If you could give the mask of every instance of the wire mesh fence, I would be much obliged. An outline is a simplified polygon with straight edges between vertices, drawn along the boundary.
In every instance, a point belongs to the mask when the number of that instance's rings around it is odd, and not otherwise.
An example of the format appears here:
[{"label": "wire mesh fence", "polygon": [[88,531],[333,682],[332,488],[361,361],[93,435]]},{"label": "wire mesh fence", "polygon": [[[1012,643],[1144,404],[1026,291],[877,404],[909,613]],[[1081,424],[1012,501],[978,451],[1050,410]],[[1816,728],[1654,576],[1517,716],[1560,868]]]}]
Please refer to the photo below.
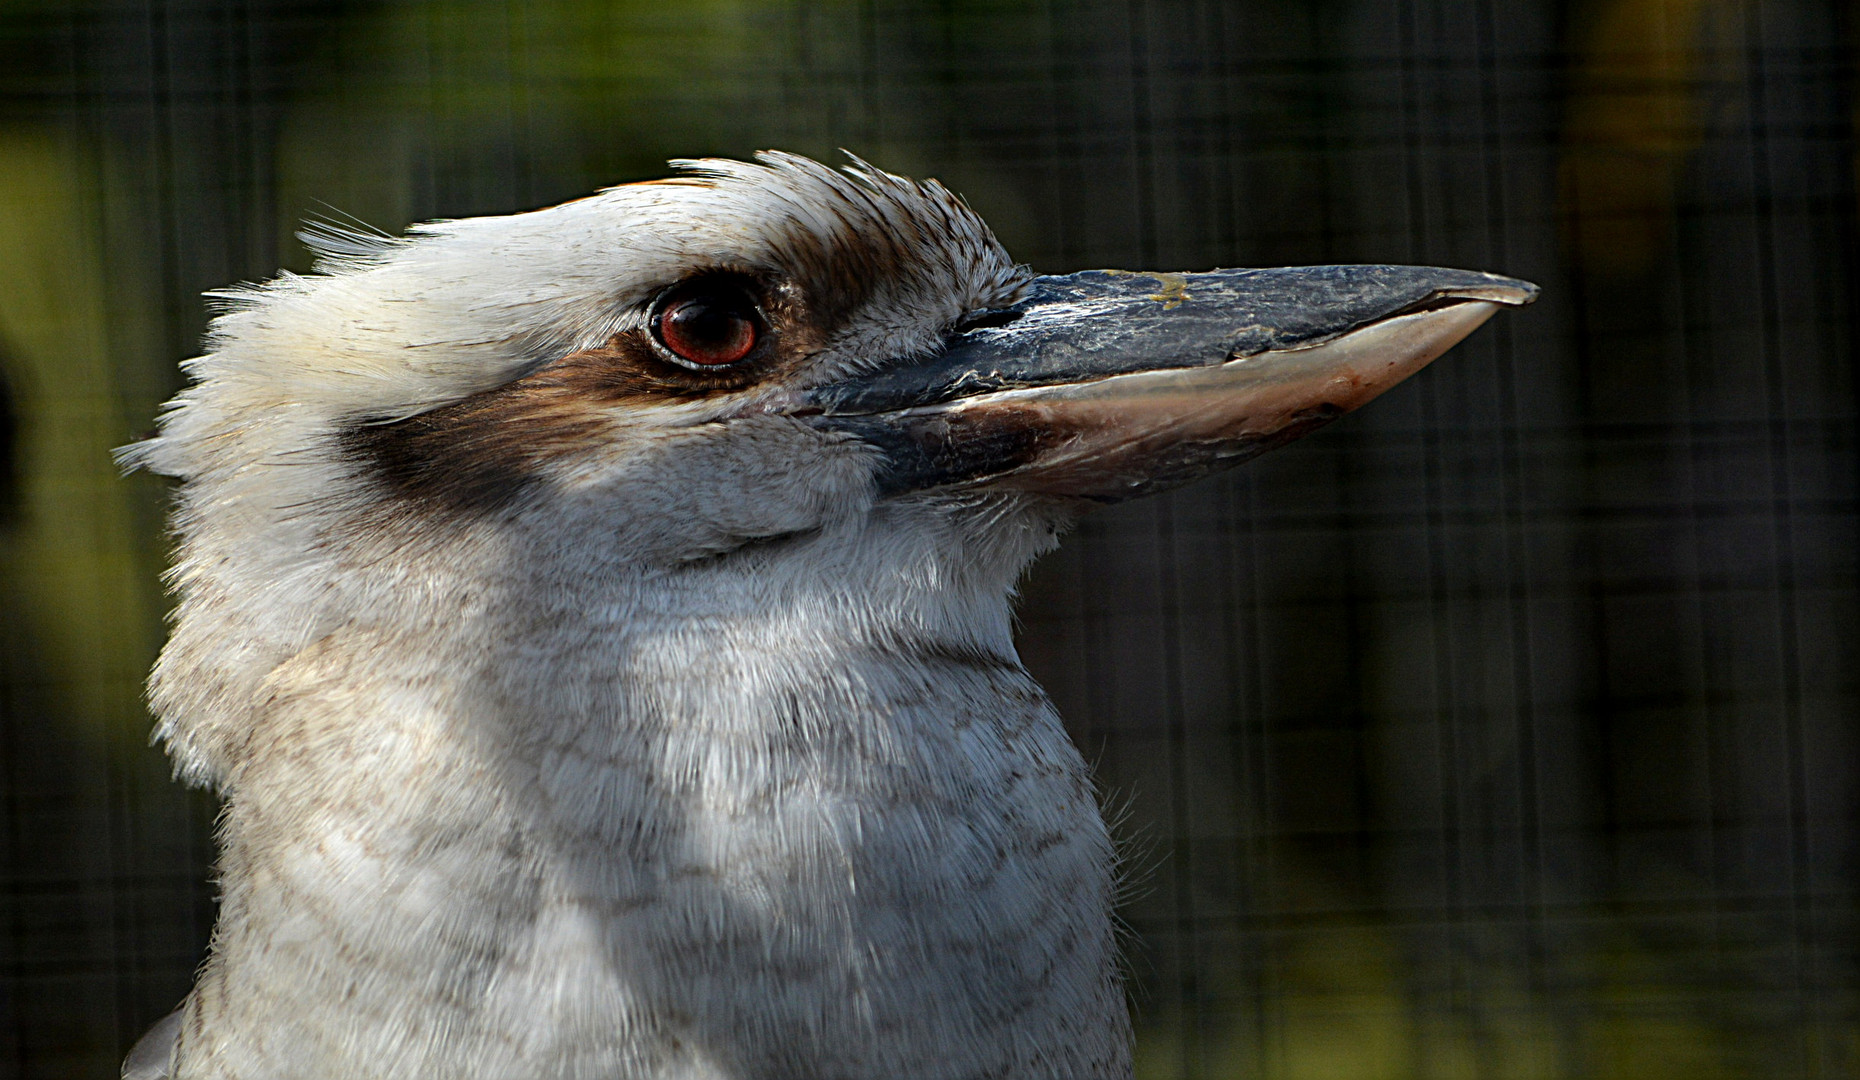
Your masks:
[{"label": "wire mesh fence", "polygon": [[619,3],[18,0],[0,7],[0,353],[7,389],[0,720],[0,1067],[19,1077],[110,1076],[123,1048],[185,993],[212,921],[211,799],[170,783],[138,694],[161,635],[161,487],[116,476],[106,452],[146,428],[205,324],[202,290],[308,265],[291,232],[307,216],[347,215],[390,230],[423,219],[528,208],[661,171],[665,157],[847,148],[893,171],[944,178],[1036,269],[1401,262],[1491,269],[1541,282],[1545,295],[1360,414],[1228,475],[1093,517],[1026,582],[1020,645],[1096,766],[1127,851],[1125,918],[1142,1077],[1842,1077],[1860,1073],[1855,834],[1860,788],[1854,363],[1857,73],[1852,7],[1800,0],[1259,0],[1255,2]]}]

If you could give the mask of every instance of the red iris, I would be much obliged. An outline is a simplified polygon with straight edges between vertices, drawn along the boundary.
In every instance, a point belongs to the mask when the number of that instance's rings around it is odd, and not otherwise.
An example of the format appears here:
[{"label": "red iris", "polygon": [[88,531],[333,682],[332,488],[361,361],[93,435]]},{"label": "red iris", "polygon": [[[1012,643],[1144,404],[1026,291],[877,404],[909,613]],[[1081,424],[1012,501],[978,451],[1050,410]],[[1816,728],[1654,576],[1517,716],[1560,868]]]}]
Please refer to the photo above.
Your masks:
[{"label": "red iris", "polygon": [[748,298],[733,289],[705,289],[675,296],[663,305],[653,320],[653,329],[660,342],[678,358],[692,365],[711,367],[732,364],[748,355],[759,342],[759,322],[755,308]]}]

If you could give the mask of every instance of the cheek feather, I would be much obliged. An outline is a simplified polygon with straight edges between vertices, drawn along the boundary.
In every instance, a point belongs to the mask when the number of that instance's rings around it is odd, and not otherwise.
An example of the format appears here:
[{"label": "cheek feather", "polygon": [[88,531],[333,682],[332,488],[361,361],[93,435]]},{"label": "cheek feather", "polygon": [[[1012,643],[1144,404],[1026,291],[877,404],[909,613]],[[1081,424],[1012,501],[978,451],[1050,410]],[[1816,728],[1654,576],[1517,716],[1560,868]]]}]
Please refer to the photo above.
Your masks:
[{"label": "cheek feather", "polygon": [[647,326],[619,333],[601,345],[572,352],[519,379],[407,418],[383,423],[352,423],[339,430],[340,450],[362,478],[374,481],[365,515],[470,520],[505,512],[520,502],[551,470],[558,471],[617,438],[631,411],[643,417],[656,407],[724,401],[794,380],[831,336],[793,286],[778,283],[760,289],[760,311],[768,321],[737,363],[707,367],[681,365],[664,357]]},{"label": "cheek feather", "polygon": [[765,362],[711,371],[688,371],[659,357],[643,329],[616,335],[602,346],[579,350],[513,382],[416,415],[386,423],[354,423],[339,430],[340,452],[383,499],[366,506],[367,515],[468,520],[499,514],[513,508],[547,476],[613,442],[631,410],[643,415],[656,407],[725,400],[779,380],[804,362],[808,333],[787,333]]}]

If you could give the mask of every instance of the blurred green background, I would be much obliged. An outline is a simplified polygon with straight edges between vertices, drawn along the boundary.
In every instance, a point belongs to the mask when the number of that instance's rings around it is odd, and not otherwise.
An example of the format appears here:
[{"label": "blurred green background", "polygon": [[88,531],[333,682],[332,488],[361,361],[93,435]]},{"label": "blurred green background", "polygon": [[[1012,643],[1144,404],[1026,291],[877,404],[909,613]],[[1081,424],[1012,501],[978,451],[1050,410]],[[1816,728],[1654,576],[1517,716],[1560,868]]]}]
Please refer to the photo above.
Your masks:
[{"label": "blurred green background", "polygon": [[831,158],[838,148],[963,191],[1018,257],[1043,270],[1382,261],[1474,266],[1538,280],[1546,292],[1368,410],[1233,474],[1099,515],[1027,582],[1021,645],[1099,770],[1128,852],[1130,963],[1142,1078],[1671,1078],[1860,1076],[1855,883],[1860,876],[1860,540],[1856,528],[1856,4],[1798,0],[1433,0],[646,2],[232,0],[0,1],[0,1077],[108,1077],[130,1041],[185,994],[212,921],[212,799],[171,783],[138,694],[162,635],[162,484],[116,475],[108,451],[147,429],[209,317],[202,290],[308,266],[292,231],[316,215],[380,226],[533,207],[663,171],[663,159],[779,147]]}]

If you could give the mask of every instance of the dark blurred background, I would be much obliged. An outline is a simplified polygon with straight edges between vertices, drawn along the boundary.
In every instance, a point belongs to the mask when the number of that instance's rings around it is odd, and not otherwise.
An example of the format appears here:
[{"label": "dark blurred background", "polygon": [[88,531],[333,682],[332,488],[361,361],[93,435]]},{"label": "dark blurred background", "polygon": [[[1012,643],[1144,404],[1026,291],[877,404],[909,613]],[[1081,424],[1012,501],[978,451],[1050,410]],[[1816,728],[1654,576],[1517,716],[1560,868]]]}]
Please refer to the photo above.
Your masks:
[{"label": "dark blurred background", "polygon": [[172,784],[138,694],[162,634],[162,484],[116,474],[107,452],[146,429],[204,328],[203,290],[309,263],[292,230],[318,214],[395,230],[414,220],[526,209],[662,171],[665,157],[848,148],[895,172],[937,176],[968,196],[1020,258],[1043,270],[1382,261],[1488,268],[1540,281],[1545,292],[1362,413],[1226,477],[1097,515],[1027,582],[1021,644],[1098,768],[1129,854],[1129,951],[1142,1078],[1815,1078],[1860,1076],[1856,917],[1860,782],[1856,502],[1856,5],[1777,0],[1332,0],[944,2],[158,0],[69,4],[0,1],[0,1077],[111,1077],[126,1045],[185,994],[213,920],[211,797]]}]

